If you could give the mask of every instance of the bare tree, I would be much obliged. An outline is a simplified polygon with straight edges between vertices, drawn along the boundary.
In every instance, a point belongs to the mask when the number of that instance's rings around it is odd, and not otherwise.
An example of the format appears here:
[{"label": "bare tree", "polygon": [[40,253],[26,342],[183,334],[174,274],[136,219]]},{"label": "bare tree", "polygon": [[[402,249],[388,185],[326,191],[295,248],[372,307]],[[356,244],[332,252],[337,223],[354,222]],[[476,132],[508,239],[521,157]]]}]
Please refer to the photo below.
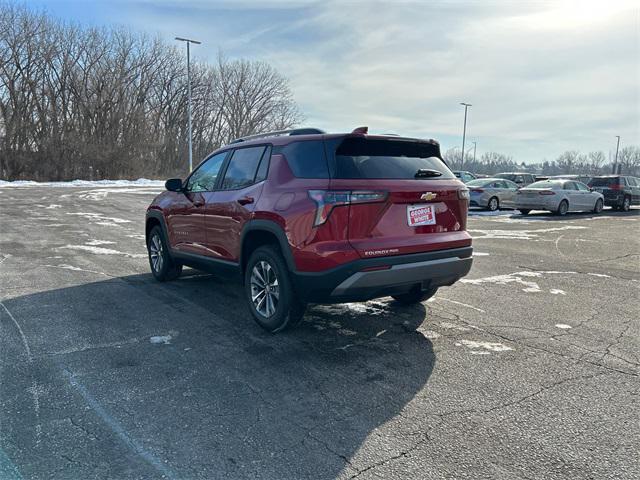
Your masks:
[{"label": "bare tree", "polygon": [[[44,14],[9,3],[0,3],[0,178],[56,180],[82,178],[154,176],[185,173],[187,152],[187,90],[184,55],[159,39],[133,33],[125,28],[87,28],[54,20]],[[302,120],[286,78],[266,63],[244,60],[229,61],[220,55],[216,64],[195,63],[193,67],[193,141],[196,158],[201,157],[233,138],[266,130],[292,127]]]}]

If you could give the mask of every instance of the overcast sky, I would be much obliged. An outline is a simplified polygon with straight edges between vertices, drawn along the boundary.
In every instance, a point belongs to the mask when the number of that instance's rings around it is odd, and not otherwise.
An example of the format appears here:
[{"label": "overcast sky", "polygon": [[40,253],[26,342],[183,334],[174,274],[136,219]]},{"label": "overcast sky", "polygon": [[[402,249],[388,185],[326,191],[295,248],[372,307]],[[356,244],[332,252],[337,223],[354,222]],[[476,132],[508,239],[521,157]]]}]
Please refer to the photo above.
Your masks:
[{"label": "overcast sky", "polygon": [[349,131],[357,126],[368,125],[371,131],[439,139],[445,149],[462,145],[463,101],[473,104],[468,115],[467,142],[477,141],[478,154],[491,150],[511,155],[518,161],[535,162],[554,158],[567,149],[615,151],[615,135],[622,135],[622,144],[640,144],[640,7],[633,1],[512,1],[350,2],[157,0],[33,0],[26,3],[45,8],[54,16],[93,25],[121,24],[171,40],[175,35],[196,38],[204,43],[191,49],[199,60],[215,59],[220,48],[230,58],[241,57],[268,61],[289,78],[296,99],[307,119],[305,124],[331,131]]}]

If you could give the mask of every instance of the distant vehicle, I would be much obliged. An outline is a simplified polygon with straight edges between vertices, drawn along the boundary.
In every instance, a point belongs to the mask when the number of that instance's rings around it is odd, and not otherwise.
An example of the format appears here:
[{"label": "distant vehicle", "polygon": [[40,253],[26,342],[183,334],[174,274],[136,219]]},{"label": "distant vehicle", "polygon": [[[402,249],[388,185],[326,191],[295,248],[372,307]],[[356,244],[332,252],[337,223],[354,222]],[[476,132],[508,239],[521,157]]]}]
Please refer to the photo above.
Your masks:
[{"label": "distant vehicle", "polygon": [[464,183],[468,183],[468,182],[478,178],[476,175],[470,172],[466,171],[453,171],[453,174]]},{"label": "distant vehicle", "polygon": [[640,204],[640,178],[628,176],[614,175],[604,176],[593,177],[588,185],[594,190],[603,194],[605,205],[624,211],[629,211],[631,205],[635,205]]},{"label": "distant vehicle", "polygon": [[498,178],[475,179],[467,183],[470,193],[470,206],[485,208],[491,211],[495,211],[502,207],[514,207],[518,185],[509,180]]},{"label": "distant vehicle", "polygon": [[217,273],[230,272],[243,282],[245,298],[252,316],[263,328],[276,333],[301,321],[307,303],[335,303],[361,301],[388,296],[403,304],[417,304],[433,296],[440,287],[451,285],[469,272],[472,264],[472,240],[466,229],[469,192],[443,162],[437,141],[398,137],[368,135],[366,126],[345,134],[327,134],[317,129],[301,129],[266,133],[238,139],[210,154],[186,179],[168,179],[165,191],[155,198],[146,212],[146,238],[152,275],[160,282],[178,278],[184,265]]},{"label": "distant vehicle", "polygon": [[586,184],[587,186],[593,177],[590,175],[578,174],[568,174],[564,175],[558,175],[548,176],[547,179],[564,179],[573,180]]},{"label": "distant vehicle", "polygon": [[534,174],[523,172],[507,172],[503,173],[495,174],[495,178],[507,179],[515,183],[520,187],[523,187],[530,184],[535,182],[536,178]]},{"label": "distant vehicle", "polygon": [[535,181],[541,181],[546,180],[550,177],[543,175],[535,175]]},{"label": "distant vehicle", "polygon": [[516,197],[515,206],[522,214],[526,215],[532,210],[548,210],[559,215],[564,215],[570,211],[592,211],[597,214],[603,210],[604,198],[602,194],[591,190],[587,185],[576,181],[559,179],[557,180],[547,180],[536,182],[518,190]]}]

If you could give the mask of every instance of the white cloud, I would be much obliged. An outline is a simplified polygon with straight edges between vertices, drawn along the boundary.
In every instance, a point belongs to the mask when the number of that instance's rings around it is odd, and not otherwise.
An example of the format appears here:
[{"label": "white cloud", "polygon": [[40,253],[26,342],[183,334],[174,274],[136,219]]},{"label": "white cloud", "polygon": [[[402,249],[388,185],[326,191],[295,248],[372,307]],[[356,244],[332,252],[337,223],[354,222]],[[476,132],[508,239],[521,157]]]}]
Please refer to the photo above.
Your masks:
[{"label": "white cloud", "polygon": [[331,2],[311,3],[298,1],[256,2],[183,2],[166,0],[134,3],[128,9],[129,16],[121,18],[123,10],[111,14],[113,20],[132,23],[151,32],[160,30],[168,40],[179,34],[191,34],[205,43],[192,51],[196,57],[214,60],[219,48],[229,55],[263,59],[273,64],[290,79],[296,98],[308,118],[308,124],[332,131],[342,131],[366,124],[374,131],[438,138],[446,149],[460,144],[463,111],[458,102],[465,101],[473,104],[469,112],[468,137],[478,142],[478,153],[492,149],[513,155],[516,160],[535,161],[554,158],[566,149],[607,151],[615,147],[615,135],[621,135],[623,144],[640,143],[640,19],[640,8],[627,1],[499,2]]}]

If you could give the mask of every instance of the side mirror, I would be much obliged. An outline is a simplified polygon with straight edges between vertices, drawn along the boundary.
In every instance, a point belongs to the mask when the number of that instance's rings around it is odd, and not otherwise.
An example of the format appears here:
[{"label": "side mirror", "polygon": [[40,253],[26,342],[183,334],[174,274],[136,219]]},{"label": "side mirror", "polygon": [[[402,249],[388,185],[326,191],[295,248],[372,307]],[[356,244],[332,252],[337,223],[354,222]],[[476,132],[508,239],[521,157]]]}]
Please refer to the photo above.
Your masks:
[{"label": "side mirror", "polygon": [[183,186],[182,179],[178,178],[172,178],[174,179],[170,179],[165,182],[165,186],[166,190],[176,192],[181,192]]}]

